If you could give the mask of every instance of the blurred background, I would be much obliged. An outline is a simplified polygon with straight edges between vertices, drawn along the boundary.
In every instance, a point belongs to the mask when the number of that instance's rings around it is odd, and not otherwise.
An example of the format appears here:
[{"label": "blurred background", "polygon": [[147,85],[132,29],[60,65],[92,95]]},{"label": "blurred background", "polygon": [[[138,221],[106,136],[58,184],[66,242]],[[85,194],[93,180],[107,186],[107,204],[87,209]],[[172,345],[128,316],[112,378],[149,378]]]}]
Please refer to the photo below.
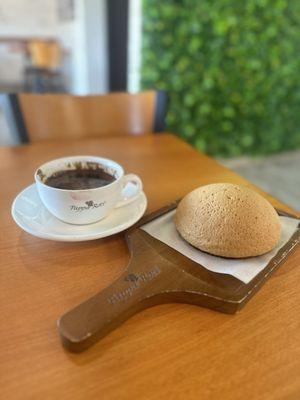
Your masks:
[{"label": "blurred background", "polygon": [[[49,93],[98,94],[114,91],[136,92],[147,89],[165,90],[168,96],[166,130],[173,132],[197,148],[217,158],[223,163],[294,207],[299,209],[300,165],[300,94],[300,40],[300,2],[296,0],[166,0],[162,1],[148,0],[0,0],[0,93],[29,92]],[[10,124],[5,115],[5,96],[0,97],[0,145],[17,145],[18,139],[10,129]]]}]

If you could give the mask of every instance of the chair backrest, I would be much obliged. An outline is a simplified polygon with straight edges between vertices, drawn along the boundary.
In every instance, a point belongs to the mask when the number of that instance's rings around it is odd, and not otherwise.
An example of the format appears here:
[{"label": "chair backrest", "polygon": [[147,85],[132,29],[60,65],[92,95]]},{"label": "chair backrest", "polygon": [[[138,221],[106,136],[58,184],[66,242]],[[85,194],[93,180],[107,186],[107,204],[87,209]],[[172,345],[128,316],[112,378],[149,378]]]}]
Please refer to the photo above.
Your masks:
[{"label": "chair backrest", "polygon": [[75,96],[67,94],[28,94],[10,95],[10,101],[14,109],[15,118],[21,129],[21,141],[27,141],[23,137],[28,136],[28,141],[36,141],[57,139],[93,137],[114,135],[143,134],[157,132],[164,130],[164,123],[166,100],[166,92],[147,91],[135,94],[123,93],[112,93],[104,95]]},{"label": "chair backrest", "polygon": [[27,46],[31,61],[33,67],[50,69],[52,68],[56,68],[60,65],[61,59],[61,49],[59,43],[53,40],[52,41],[40,40],[30,40]]}]

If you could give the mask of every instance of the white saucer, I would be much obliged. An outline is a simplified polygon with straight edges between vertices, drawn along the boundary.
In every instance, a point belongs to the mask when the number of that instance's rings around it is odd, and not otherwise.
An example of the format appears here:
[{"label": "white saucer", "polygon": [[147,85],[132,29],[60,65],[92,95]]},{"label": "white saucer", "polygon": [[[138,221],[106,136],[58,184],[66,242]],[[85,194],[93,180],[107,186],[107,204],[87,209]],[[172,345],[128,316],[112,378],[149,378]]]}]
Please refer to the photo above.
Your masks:
[{"label": "white saucer", "polygon": [[31,234],[38,237],[58,241],[84,241],[97,239],[109,236],[120,232],[128,228],[138,221],[143,215],[147,206],[147,199],[143,191],[134,202],[124,206],[113,210],[107,217],[100,221],[89,225],[73,225],[62,222],[51,214],[43,205],[38,194],[35,184],[32,184],[17,195],[12,205],[12,215],[14,220],[22,229]]}]

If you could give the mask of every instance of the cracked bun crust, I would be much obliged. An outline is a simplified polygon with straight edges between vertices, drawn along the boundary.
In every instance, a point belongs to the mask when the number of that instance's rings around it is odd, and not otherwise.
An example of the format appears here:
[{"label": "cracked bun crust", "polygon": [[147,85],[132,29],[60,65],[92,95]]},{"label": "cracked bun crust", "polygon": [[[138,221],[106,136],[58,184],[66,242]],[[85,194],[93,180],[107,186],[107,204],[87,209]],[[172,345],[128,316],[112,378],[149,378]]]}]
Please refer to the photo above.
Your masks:
[{"label": "cracked bun crust", "polygon": [[214,255],[231,258],[241,258],[258,256],[268,252],[276,246],[280,238],[281,228],[279,216],[271,204],[264,198],[253,190],[243,186],[226,183],[220,183],[199,187],[188,194],[182,199],[177,208],[175,218],[175,224],[178,231],[184,239],[196,248]]}]

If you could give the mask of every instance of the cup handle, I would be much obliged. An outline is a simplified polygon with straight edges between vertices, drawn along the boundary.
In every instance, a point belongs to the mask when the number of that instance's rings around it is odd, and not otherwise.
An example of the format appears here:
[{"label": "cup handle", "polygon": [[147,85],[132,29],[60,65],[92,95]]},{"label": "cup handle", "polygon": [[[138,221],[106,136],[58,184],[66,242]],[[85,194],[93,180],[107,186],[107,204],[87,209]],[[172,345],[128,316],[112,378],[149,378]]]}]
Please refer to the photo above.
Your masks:
[{"label": "cup handle", "polygon": [[[118,208],[128,204],[132,202],[137,199],[141,192],[143,187],[141,179],[136,175],[134,174],[128,174],[123,177],[121,199],[117,204],[115,207]],[[130,190],[129,185],[132,187],[134,184],[135,188],[131,188]]]}]

